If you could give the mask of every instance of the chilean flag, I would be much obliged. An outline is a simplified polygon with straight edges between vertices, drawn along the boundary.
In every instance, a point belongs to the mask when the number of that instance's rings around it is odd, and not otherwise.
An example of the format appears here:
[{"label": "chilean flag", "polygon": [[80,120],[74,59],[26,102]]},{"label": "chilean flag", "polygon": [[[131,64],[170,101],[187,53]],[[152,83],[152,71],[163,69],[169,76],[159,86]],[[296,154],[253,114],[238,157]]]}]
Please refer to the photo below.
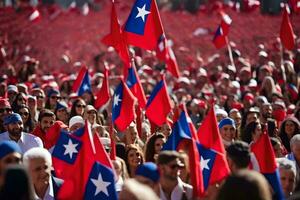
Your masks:
[{"label": "chilean flag", "polygon": [[133,62],[131,67],[129,68],[128,69],[127,77],[126,82],[126,84],[134,96],[137,98],[140,108],[145,108],[146,104],[146,99],[143,88],[142,87],[139,77],[138,77],[134,63],[135,62]]},{"label": "chilean flag", "polygon": [[130,65],[130,61],[129,54],[126,41],[125,40],[122,29],[121,30],[119,22],[118,20],[114,2],[112,2],[111,19],[110,33],[107,35],[102,39],[102,43],[106,44],[106,45],[114,47],[117,51],[120,57],[124,63],[126,67],[129,67]]},{"label": "chilean flag", "polygon": [[136,0],[133,6],[130,14],[123,28],[125,36],[126,36],[128,44],[149,50],[156,50],[157,42],[163,33],[163,29],[157,6],[155,0]]},{"label": "chilean flag", "polygon": [[277,167],[274,153],[269,137],[266,133],[263,133],[257,142],[253,143],[251,146],[251,150],[253,153],[251,160],[253,169],[261,172],[266,178],[272,187],[275,193],[275,199],[279,200],[284,199],[284,195],[282,190],[279,176],[279,172]]},{"label": "chilean flag", "polygon": [[96,96],[95,104],[95,108],[98,109],[100,108],[108,102],[110,98],[109,86],[108,79],[108,69],[109,68],[105,67],[104,76],[102,83],[102,85],[99,91],[98,92],[95,96]]},{"label": "chilean flag", "polygon": [[293,49],[295,45],[295,40],[294,33],[291,22],[290,21],[289,14],[289,10],[288,5],[285,5],[283,13],[281,26],[280,31],[280,39],[282,44],[285,48],[289,50],[293,50]]},{"label": "chilean flag", "polygon": [[162,76],[162,80],[156,85],[149,98],[146,107],[146,113],[145,113],[149,120],[159,126],[163,125],[167,121],[167,117],[171,110],[171,102],[167,89],[164,76]]},{"label": "chilean flag", "polygon": [[74,82],[72,90],[80,96],[86,92],[92,92],[91,85],[90,77],[88,72],[88,68],[86,66],[82,66],[75,81]]},{"label": "chilean flag", "polygon": [[214,109],[214,105],[211,105],[212,107],[199,128],[197,133],[199,141],[197,145],[200,156],[200,159],[205,189],[211,184],[217,183],[221,181],[229,175],[230,171],[226,158],[225,150],[223,145],[219,131]]},{"label": "chilean flag", "polygon": [[184,107],[178,119],[175,123],[173,127],[172,132],[167,141],[163,146],[162,150],[174,150],[185,149],[185,147],[188,147],[189,162],[191,171],[190,170],[191,176],[191,182],[193,186],[193,193],[194,197],[202,197],[204,194],[204,189],[202,173],[202,167],[200,162],[200,158],[197,146],[197,139],[196,130],[189,117]]},{"label": "chilean flag", "polygon": [[112,109],[112,120],[114,124],[118,127],[119,131],[124,131],[128,126],[135,118],[134,106],[136,99],[127,86],[122,80],[120,84],[116,87],[113,98]]},{"label": "chilean flag", "polygon": [[226,45],[227,43],[227,34],[228,36],[230,26],[232,22],[231,18],[226,14],[222,13],[222,20],[215,33],[213,40],[213,42],[216,48],[219,49]]}]

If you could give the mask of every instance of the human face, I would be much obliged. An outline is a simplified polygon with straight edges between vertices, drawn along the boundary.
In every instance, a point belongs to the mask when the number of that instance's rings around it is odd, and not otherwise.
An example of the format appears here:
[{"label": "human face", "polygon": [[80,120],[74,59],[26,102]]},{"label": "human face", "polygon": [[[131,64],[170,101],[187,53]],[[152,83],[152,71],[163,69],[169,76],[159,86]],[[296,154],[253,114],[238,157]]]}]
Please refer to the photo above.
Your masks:
[{"label": "human face", "polygon": [[20,105],[22,104],[26,104],[26,99],[23,95],[19,95],[17,99],[17,105],[21,106]]},{"label": "human face", "polygon": [[21,134],[23,130],[23,123],[22,121],[18,121],[18,122],[8,124],[7,126],[7,130],[11,139],[19,140],[19,139],[21,136]]},{"label": "human face", "polygon": [[85,102],[83,101],[78,101],[76,105],[75,104],[75,108],[76,114],[82,116],[84,112],[84,110],[86,106]]},{"label": "human face", "polygon": [[242,120],[241,114],[238,112],[234,112],[230,113],[230,118],[232,118],[235,122],[236,126],[239,127],[241,123],[241,118]]},{"label": "human face", "polygon": [[260,137],[262,133],[262,128],[260,124],[258,124],[255,129],[253,134],[252,135],[252,141],[256,142]]},{"label": "human face", "polygon": [[165,139],[163,138],[157,138],[154,145],[154,149],[156,154],[158,154],[162,148],[163,144],[165,143]]},{"label": "human face", "polygon": [[0,110],[0,117],[2,121],[3,121],[3,120],[7,115],[12,113],[12,108],[9,106],[3,106],[5,107],[1,107]]},{"label": "human face", "polygon": [[247,116],[246,121],[246,125],[250,124],[249,123],[257,121],[258,119],[257,113],[249,113]]},{"label": "human face", "polygon": [[265,119],[272,118],[272,106],[270,105],[264,105],[262,108],[262,115]]},{"label": "human face", "polygon": [[41,92],[37,92],[32,95],[35,96],[37,100],[37,108],[40,109],[44,108],[45,102],[45,95]]},{"label": "human face", "polygon": [[178,165],[178,160],[176,159],[172,161],[167,164],[161,165],[162,166],[161,169],[162,176],[167,179],[174,181],[177,181],[179,175],[179,171],[180,167]]},{"label": "human face", "polygon": [[87,115],[88,121],[92,124],[94,124],[96,120],[97,114],[98,113],[94,110],[89,110],[91,111],[87,111]]},{"label": "human face", "polygon": [[131,167],[135,167],[135,168],[139,165],[141,164],[141,157],[140,153],[136,150],[135,149],[131,149],[130,151],[129,149],[128,158],[127,156],[129,166]]},{"label": "human face", "polygon": [[43,132],[46,133],[50,127],[54,124],[55,120],[55,117],[54,116],[50,117],[46,116],[48,117],[44,117],[41,119],[40,126]]},{"label": "human face", "polygon": [[297,143],[293,144],[291,150],[293,153],[297,162],[300,163],[300,143],[299,142],[295,142]]},{"label": "human face", "polygon": [[280,179],[283,191],[286,197],[290,196],[290,194],[294,191],[296,180],[296,179],[295,175],[292,170],[282,169],[279,170],[280,174]]},{"label": "human face", "polygon": [[47,162],[44,158],[34,158],[29,160],[29,171],[31,179],[35,188],[40,187],[44,185],[48,185],[49,183],[50,178],[51,174],[51,164]]},{"label": "human face", "polygon": [[29,118],[29,110],[27,108],[24,108],[20,109],[18,113],[19,113],[22,119],[23,123],[26,123]]},{"label": "human face", "polygon": [[11,153],[5,156],[1,159],[0,160],[0,172],[2,172],[6,169],[8,165],[15,164],[20,164],[21,162],[21,158],[22,158],[21,154],[17,152],[12,152],[14,153]]},{"label": "human face", "polygon": [[290,138],[294,135],[296,127],[294,123],[292,121],[288,120],[287,120],[285,124],[284,129],[286,133]]},{"label": "human face", "polygon": [[57,110],[56,112],[57,118],[57,120],[62,120],[60,121],[66,122],[68,118],[68,113],[66,109],[64,108]]},{"label": "human face", "polygon": [[54,94],[50,96],[50,105],[52,106],[56,106],[57,102],[61,100],[61,98],[58,94]]},{"label": "human face", "polygon": [[166,136],[164,137],[168,137],[171,133],[172,130],[170,125],[167,123],[166,123],[162,125],[161,129],[162,133]]},{"label": "human face", "polygon": [[226,141],[231,142],[235,139],[236,131],[236,129],[231,125],[225,125],[220,129],[220,133],[222,137],[222,139],[224,139]]}]

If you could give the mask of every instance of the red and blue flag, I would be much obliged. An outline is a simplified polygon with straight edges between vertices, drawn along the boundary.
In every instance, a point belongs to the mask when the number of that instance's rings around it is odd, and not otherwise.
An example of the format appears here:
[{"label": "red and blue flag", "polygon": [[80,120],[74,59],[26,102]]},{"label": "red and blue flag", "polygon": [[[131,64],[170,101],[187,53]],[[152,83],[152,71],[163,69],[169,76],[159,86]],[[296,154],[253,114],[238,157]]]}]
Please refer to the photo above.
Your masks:
[{"label": "red and blue flag", "polygon": [[75,81],[74,80],[73,88],[73,92],[77,93],[79,97],[80,96],[82,95],[86,92],[88,92],[92,93],[91,83],[89,74],[88,69],[86,66],[82,66]]},{"label": "red and blue flag", "polygon": [[129,125],[135,118],[134,106],[136,99],[127,86],[122,80],[120,84],[116,87],[113,98],[112,109],[112,121],[118,128],[121,131],[125,130]]},{"label": "red and blue flag", "polygon": [[157,42],[163,33],[163,29],[157,6],[156,0],[136,0],[133,6],[130,14],[123,28],[124,33],[127,39],[127,43],[134,46],[149,50],[156,50]]},{"label": "red and blue flag", "polygon": [[230,25],[232,21],[230,17],[227,14],[221,13],[222,17],[222,20],[215,33],[213,40],[213,42],[216,48],[219,49],[226,45],[227,43],[227,36],[229,32]]},{"label": "red and blue flag", "polygon": [[167,117],[171,110],[171,103],[169,95],[167,89],[164,76],[163,76],[161,81],[156,85],[151,94],[147,102],[146,109],[146,113],[145,113],[149,120],[159,126],[160,126],[167,122]]},{"label": "red and blue flag", "polygon": [[108,78],[108,69],[109,68],[105,67],[104,76],[102,83],[102,85],[100,89],[95,96],[96,96],[95,104],[94,105],[97,110],[107,103],[110,99],[110,94]]}]

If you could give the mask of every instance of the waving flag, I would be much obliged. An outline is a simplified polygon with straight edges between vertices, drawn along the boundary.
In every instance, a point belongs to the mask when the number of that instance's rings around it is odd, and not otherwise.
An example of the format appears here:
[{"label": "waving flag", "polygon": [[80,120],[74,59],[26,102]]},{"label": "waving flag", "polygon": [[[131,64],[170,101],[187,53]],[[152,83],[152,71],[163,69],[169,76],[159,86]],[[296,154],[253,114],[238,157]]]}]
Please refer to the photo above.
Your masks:
[{"label": "waving flag", "polygon": [[134,96],[138,99],[138,103],[140,107],[141,108],[145,108],[146,104],[146,98],[141,84],[135,68],[134,61],[132,65],[129,69],[128,67],[128,72],[126,82],[126,84]]},{"label": "waving flag", "polygon": [[251,159],[253,168],[256,170],[261,172],[266,178],[272,187],[275,193],[276,198],[274,198],[279,200],[284,199],[284,195],[281,186],[279,176],[279,172],[276,163],[274,152],[269,138],[267,134],[263,133],[257,142],[253,143],[251,146],[251,151],[252,151],[254,155]]},{"label": "waving flag", "polygon": [[175,55],[173,51],[169,45],[165,36],[162,34],[158,41],[158,44],[156,50],[156,54],[158,58],[166,63],[166,68],[174,77],[179,78],[180,76],[179,68],[177,62]]},{"label": "waving flag", "polygon": [[163,29],[157,6],[155,0],[136,0],[133,6],[130,14],[123,28],[125,36],[126,36],[128,44],[149,50],[155,50],[156,48],[157,42],[163,33]]},{"label": "waving flag", "polygon": [[41,15],[38,9],[34,8],[33,12],[30,14],[29,19],[30,22],[39,22],[41,19]]},{"label": "waving flag", "polygon": [[60,137],[58,142],[55,147],[52,154],[53,161],[53,165],[56,175],[59,177],[73,182],[74,189],[72,199],[117,199],[114,181],[114,174],[112,169],[112,165],[108,156],[99,140],[98,135],[94,135],[93,138],[89,125],[87,124],[80,130],[81,134],[76,134],[82,137],[76,137],[76,135],[66,134],[63,133]]},{"label": "waving flag", "polygon": [[112,118],[113,122],[118,128],[121,131],[125,130],[131,122],[135,119],[134,104],[136,99],[131,92],[127,86],[122,80],[121,83],[116,87],[115,92],[113,97],[112,110]]},{"label": "waving flag", "polygon": [[219,49],[226,45],[227,43],[227,34],[228,36],[230,26],[232,21],[230,17],[226,14],[222,14],[222,20],[215,33],[213,40],[213,42],[216,48]]},{"label": "waving flag", "polygon": [[152,122],[159,126],[163,125],[167,120],[167,115],[170,113],[171,109],[171,103],[169,95],[167,89],[164,76],[163,76],[161,81],[156,85],[149,98],[146,107],[146,115],[149,119]]},{"label": "waving flag", "polygon": [[100,108],[108,102],[110,98],[109,86],[108,79],[108,71],[107,67],[105,67],[104,76],[102,83],[102,85],[100,89],[96,95],[95,106],[96,109],[98,109]]},{"label": "waving flag", "polygon": [[191,177],[191,182],[193,186],[193,192],[194,197],[200,197],[204,194],[204,190],[202,174],[202,168],[196,142],[197,138],[196,131],[191,121],[191,120],[186,112],[185,107],[180,115],[179,119],[175,123],[173,127],[172,132],[167,141],[163,146],[162,150],[178,150],[181,148],[185,148],[185,145],[189,147],[188,151]]},{"label": "waving flag", "polygon": [[211,184],[219,182],[228,176],[230,172],[228,164],[226,158],[225,154],[225,150],[219,132],[216,118],[213,105],[212,107],[199,128],[197,135],[199,140],[199,142],[197,145],[199,151],[203,176],[205,189]]},{"label": "waving flag", "polygon": [[118,20],[114,2],[112,2],[111,19],[111,21],[110,34],[106,35],[102,40],[103,43],[109,46],[111,46],[115,48],[119,54],[120,57],[124,63],[126,67],[129,67],[130,65],[130,61],[129,54],[127,46],[127,44],[124,38],[122,29],[120,27]]},{"label": "waving flag", "polygon": [[86,66],[82,66],[82,67],[79,72],[77,77],[73,85],[73,92],[74,92],[78,94],[78,96],[80,96],[86,92],[92,92],[91,85],[90,76],[89,78],[88,68]]},{"label": "waving flag", "polygon": [[281,42],[284,47],[289,50],[293,50],[293,49],[295,45],[294,31],[293,30],[292,25],[289,18],[289,9],[287,5],[285,5],[283,14],[281,27],[280,30],[280,36]]},{"label": "waving flag", "polygon": [[293,101],[297,101],[297,100],[299,97],[299,93],[297,87],[293,84],[289,84],[287,85],[288,89],[288,90],[290,94]]}]

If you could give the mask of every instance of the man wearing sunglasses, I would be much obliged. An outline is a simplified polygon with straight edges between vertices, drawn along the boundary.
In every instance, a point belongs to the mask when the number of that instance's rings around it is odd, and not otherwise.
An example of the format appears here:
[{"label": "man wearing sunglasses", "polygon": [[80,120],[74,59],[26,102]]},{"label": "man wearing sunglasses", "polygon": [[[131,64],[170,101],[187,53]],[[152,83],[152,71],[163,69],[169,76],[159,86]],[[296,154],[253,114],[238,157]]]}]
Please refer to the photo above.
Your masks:
[{"label": "man wearing sunglasses", "polygon": [[43,147],[43,144],[40,138],[35,136],[28,133],[23,132],[23,124],[22,119],[20,115],[16,113],[13,113],[6,116],[3,123],[7,130],[7,131],[1,134],[0,135],[0,142],[9,140],[10,141],[14,141],[18,144],[21,149],[23,153],[30,149],[34,147]]},{"label": "man wearing sunglasses", "polygon": [[160,172],[160,199],[163,200],[189,200],[193,198],[193,189],[191,185],[185,183],[179,178],[180,170],[180,169],[184,167],[184,165],[180,160],[180,155],[178,152],[174,151],[161,151],[158,156],[157,160],[157,164]]},{"label": "man wearing sunglasses", "polygon": [[0,133],[2,133],[6,131],[6,129],[4,125],[3,124],[4,119],[7,115],[12,113],[12,109],[10,104],[8,100],[4,99],[0,99]]}]

